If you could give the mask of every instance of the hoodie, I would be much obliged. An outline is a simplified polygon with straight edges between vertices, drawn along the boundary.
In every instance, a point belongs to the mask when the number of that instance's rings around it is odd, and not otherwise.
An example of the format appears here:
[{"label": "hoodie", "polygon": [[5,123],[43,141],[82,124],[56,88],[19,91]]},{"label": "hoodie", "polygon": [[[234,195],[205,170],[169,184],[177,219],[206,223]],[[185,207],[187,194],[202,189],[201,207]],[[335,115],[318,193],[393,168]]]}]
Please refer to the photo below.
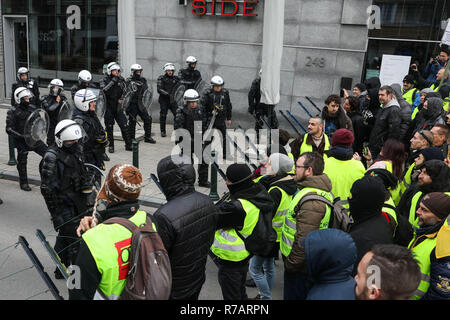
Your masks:
[{"label": "hoodie", "polygon": [[353,239],[346,233],[337,229],[324,229],[311,232],[306,238],[304,243],[308,277],[312,283],[312,287],[308,293],[307,300],[355,300],[355,295],[354,291],[356,283],[352,275],[352,271],[356,262],[357,250]]}]

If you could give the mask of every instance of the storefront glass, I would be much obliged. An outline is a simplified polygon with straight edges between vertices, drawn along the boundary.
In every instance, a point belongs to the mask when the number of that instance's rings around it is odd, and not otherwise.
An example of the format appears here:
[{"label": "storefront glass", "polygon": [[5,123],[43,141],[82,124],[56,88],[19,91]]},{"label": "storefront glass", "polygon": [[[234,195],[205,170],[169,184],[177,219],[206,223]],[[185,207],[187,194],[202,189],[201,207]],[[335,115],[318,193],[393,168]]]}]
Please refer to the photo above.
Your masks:
[{"label": "storefront glass", "polygon": [[104,65],[112,61],[116,61],[118,53],[117,20],[117,0],[2,0],[2,13],[10,15],[28,15],[28,23],[29,64],[32,77],[39,77],[40,86],[44,86],[55,77],[63,80],[66,87],[70,87],[77,78],[78,72],[83,69],[89,69],[94,76],[103,74]]},{"label": "storefront glass", "polygon": [[369,30],[369,41],[366,64],[365,80],[373,76],[378,76],[383,54],[412,56],[412,62],[418,63],[420,72],[424,72],[426,65],[430,58],[439,55],[439,44],[446,26],[446,22],[449,16],[450,10],[450,0],[412,0],[408,1],[400,0],[374,0],[373,5],[379,6],[381,10],[381,29]]}]

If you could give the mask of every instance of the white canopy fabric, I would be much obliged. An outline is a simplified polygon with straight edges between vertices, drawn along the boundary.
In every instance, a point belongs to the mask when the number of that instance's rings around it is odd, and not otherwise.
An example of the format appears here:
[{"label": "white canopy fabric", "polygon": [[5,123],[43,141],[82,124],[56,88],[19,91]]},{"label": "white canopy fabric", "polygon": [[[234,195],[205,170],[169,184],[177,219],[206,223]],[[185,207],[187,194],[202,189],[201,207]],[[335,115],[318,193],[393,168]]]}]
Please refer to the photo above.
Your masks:
[{"label": "white canopy fabric", "polygon": [[284,25],[284,20],[285,0],[265,0],[264,13],[263,39],[262,60],[261,93],[261,102],[270,105],[275,105],[279,103],[280,99],[280,78],[281,62],[283,51]]}]

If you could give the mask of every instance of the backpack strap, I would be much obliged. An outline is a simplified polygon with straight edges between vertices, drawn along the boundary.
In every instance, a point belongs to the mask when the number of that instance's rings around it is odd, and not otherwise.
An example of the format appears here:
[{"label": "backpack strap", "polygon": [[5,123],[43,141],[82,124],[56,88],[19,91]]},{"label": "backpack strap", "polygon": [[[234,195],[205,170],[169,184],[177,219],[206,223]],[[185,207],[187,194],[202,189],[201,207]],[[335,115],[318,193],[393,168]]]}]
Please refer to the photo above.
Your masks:
[{"label": "backpack strap", "polygon": [[[139,226],[138,226],[128,219],[124,218],[120,218],[116,217],[117,218],[111,218],[102,223],[105,224],[109,225],[114,224],[118,224],[126,228],[132,233],[134,233],[137,228],[139,228]],[[153,230],[152,221],[148,215],[146,217],[146,223],[145,225],[149,227]]]},{"label": "backpack strap", "polygon": [[333,203],[332,203],[327,199],[319,195],[315,194],[311,194],[303,197],[297,206],[300,207],[306,202],[309,201],[315,200],[320,201],[326,204],[331,207],[334,207]]}]

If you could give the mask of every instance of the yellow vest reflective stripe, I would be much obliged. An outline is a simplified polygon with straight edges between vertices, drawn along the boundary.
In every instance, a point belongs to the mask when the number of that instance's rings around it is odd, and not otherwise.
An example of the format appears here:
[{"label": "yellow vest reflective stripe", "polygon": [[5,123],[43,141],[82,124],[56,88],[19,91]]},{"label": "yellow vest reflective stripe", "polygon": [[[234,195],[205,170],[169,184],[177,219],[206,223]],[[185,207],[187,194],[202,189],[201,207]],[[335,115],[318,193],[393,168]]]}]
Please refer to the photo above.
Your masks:
[{"label": "yellow vest reflective stripe", "polygon": [[277,242],[281,242],[282,232],[282,228],[284,223],[286,212],[287,214],[293,196],[288,194],[281,188],[277,186],[275,186],[270,188],[268,192],[270,193],[273,189],[278,189],[281,193],[282,197],[280,203],[278,207],[275,215],[272,221],[272,226],[275,230],[277,233]]},{"label": "yellow vest reflective stripe", "polygon": [[410,243],[408,247],[415,255],[415,259],[418,261],[422,277],[419,286],[411,299],[412,300],[419,300],[425,295],[429,288],[430,284],[430,269],[431,265],[430,256],[432,251],[436,246],[436,240],[437,232],[435,233],[421,237],[428,237],[416,246],[416,243],[419,238],[414,237],[414,238]]},{"label": "yellow vest reflective stripe", "polygon": [[[284,222],[282,230],[282,238],[280,244],[280,249],[282,253],[285,257],[288,257],[291,251],[297,229],[296,228],[296,216],[295,209],[297,205],[306,194],[311,193],[316,193],[316,194],[324,197],[333,203],[333,197],[330,193],[320,189],[314,188],[304,188],[296,192],[294,197],[289,206],[288,212],[286,213]],[[327,204],[325,215],[320,224],[320,229],[327,229],[330,221],[331,213],[331,209]]]},{"label": "yellow vest reflective stripe", "polygon": [[[300,148],[300,155],[307,152],[313,152],[313,146],[306,143],[308,135],[307,133],[306,133],[303,138],[303,140],[302,144]],[[326,151],[330,149],[330,142],[328,136],[324,133],[323,133],[325,141],[325,146],[324,151]],[[325,153],[324,155],[324,159],[326,157]]]},{"label": "yellow vest reflective stripe", "polygon": [[[99,224],[94,228],[87,231],[82,237],[89,249],[96,263],[97,268],[102,276],[99,286],[99,290],[110,300],[115,300],[119,298],[126,284],[126,279],[129,268],[129,260],[131,245],[131,239],[132,233],[124,227],[118,224],[107,225],[105,224]],[[138,226],[145,224],[147,215],[145,211],[137,211],[136,215],[128,219]]]},{"label": "yellow vest reflective stripe", "polygon": [[347,199],[351,195],[350,191],[352,186],[354,182],[362,178],[365,174],[366,170],[363,164],[359,161],[352,159],[345,161],[339,160],[333,157],[330,157],[325,159],[324,173],[328,176],[332,183],[332,193],[335,198],[339,198],[341,199],[340,203],[346,208],[348,209],[349,207]]},{"label": "yellow vest reflective stripe", "polygon": [[239,200],[246,214],[242,230],[238,231],[233,229],[226,230],[222,229],[217,230],[215,234],[214,241],[211,247],[211,251],[218,257],[224,260],[236,262],[246,259],[251,254],[245,249],[245,244],[241,237],[236,233],[239,232],[244,239],[250,236],[257,222],[258,222],[260,209],[250,202],[250,201],[242,199],[237,199]]},{"label": "yellow vest reflective stripe", "polygon": [[[396,224],[397,226],[398,224],[397,218],[397,214],[395,210],[395,209],[392,208],[387,206],[383,206],[382,210],[391,216],[394,220]],[[389,205],[395,208],[396,206],[391,196],[389,199],[389,200],[386,201],[385,204]]]},{"label": "yellow vest reflective stripe", "polygon": [[[444,97],[443,100],[443,109],[446,111],[450,110],[449,109],[450,100],[450,96],[446,97]],[[433,91],[438,92],[439,92],[439,86],[437,86],[434,84],[430,87]]]},{"label": "yellow vest reflective stripe", "polygon": [[262,175],[257,178],[253,179],[253,182],[257,183],[258,182],[264,177],[267,175]]},{"label": "yellow vest reflective stripe", "polygon": [[412,113],[411,116],[411,120],[414,120],[417,115],[419,111],[419,109],[417,106]]}]

